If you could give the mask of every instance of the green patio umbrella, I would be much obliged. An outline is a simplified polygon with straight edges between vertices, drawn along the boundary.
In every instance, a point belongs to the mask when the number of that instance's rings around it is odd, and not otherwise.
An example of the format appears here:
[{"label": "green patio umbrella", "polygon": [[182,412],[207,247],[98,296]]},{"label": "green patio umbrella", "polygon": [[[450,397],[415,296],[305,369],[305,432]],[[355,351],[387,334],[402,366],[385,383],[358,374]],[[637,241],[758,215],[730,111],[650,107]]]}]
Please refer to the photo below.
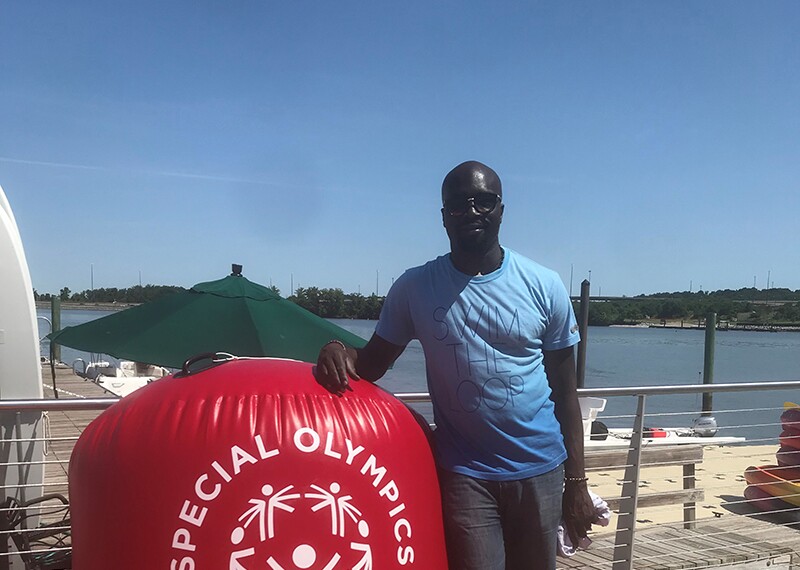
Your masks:
[{"label": "green patio umbrella", "polygon": [[328,341],[336,339],[354,348],[364,347],[365,340],[283,298],[269,289],[250,281],[241,275],[241,266],[234,266],[234,273],[220,280],[197,284],[187,291],[180,292],[83,324],[65,328],[48,336],[52,342],[86,351],[179,369],[187,359],[201,353],[226,352],[238,356],[273,356],[315,362],[320,348]]}]

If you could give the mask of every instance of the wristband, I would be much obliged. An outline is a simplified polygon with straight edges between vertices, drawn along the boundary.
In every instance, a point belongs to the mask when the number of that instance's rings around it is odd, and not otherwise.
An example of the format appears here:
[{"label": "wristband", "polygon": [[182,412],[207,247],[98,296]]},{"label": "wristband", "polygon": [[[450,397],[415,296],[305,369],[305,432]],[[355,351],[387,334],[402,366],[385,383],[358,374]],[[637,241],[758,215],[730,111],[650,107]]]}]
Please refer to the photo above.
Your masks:
[{"label": "wristband", "polygon": [[329,341],[324,345],[327,346],[331,344],[337,344],[342,347],[346,352],[347,348],[343,342],[337,339],[334,339]]},{"label": "wristband", "polygon": [[573,483],[586,482],[588,481],[588,477],[566,477],[565,475],[564,480],[567,483]]}]

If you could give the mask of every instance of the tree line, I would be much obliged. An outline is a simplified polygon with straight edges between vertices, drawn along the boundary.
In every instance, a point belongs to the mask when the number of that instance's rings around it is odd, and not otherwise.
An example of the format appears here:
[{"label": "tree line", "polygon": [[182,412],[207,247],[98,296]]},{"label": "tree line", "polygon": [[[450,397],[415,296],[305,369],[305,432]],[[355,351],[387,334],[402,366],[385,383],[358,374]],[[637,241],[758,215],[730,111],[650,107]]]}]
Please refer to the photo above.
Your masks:
[{"label": "tree line", "polygon": [[[384,298],[376,295],[364,296],[359,293],[345,294],[342,289],[309,287],[310,288],[298,288],[287,299],[317,315],[326,318],[378,319]],[[102,288],[73,292],[67,287],[62,288],[58,294],[40,293],[34,289],[34,298],[38,301],[48,301],[57,296],[61,301],[79,304],[139,304],[149,302],[167,294],[186,290],[182,287],[174,286],[150,285],[138,286],[127,288]],[[275,285],[268,288],[280,296],[280,291]]]},{"label": "tree line", "polygon": [[112,304],[139,304],[152,301],[167,294],[186,290],[182,287],[165,285],[149,285],[138,285],[128,288],[102,288],[73,292],[67,287],[62,288],[58,294],[54,295],[50,293],[39,293],[34,288],[34,297],[36,301],[50,301],[54,296],[65,302],[91,304],[97,303]]},{"label": "tree line", "polygon": [[[589,324],[599,326],[615,324],[637,324],[643,322],[684,320],[701,322],[711,312],[716,313],[718,320],[742,324],[767,325],[800,325],[800,290],[743,288],[738,290],[659,293],[628,298],[593,300],[589,307]],[[384,298],[376,295],[364,296],[359,293],[344,293],[341,288],[298,288],[287,299],[317,315],[326,318],[378,319]],[[138,286],[127,288],[103,288],[73,292],[67,287],[62,288],[57,297],[66,302],[80,303],[137,304],[149,302],[163,295],[186,289],[176,286],[150,285]],[[34,290],[36,301],[48,301],[54,296],[48,293],[40,294]],[[272,285],[271,290],[280,296],[280,290]],[[580,303],[573,303],[577,315]]]},{"label": "tree line", "polygon": [[[726,321],[730,323],[775,326],[800,324],[800,292],[783,289],[757,290],[753,288],[745,288],[736,291],[728,290],[709,292],[689,292],[659,293],[628,298],[593,301],[589,307],[589,324],[601,326],[615,324],[636,324],[644,322],[676,320],[701,322],[711,313],[716,313],[718,321]],[[574,306],[577,313],[579,303]]]},{"label": "tree line", "polygon": [[320,289],[315,287],[298,288],[293,295],[289,296],[288,300],[292,301],[311,312],[324,318],[348,318],[377,320],[385,298],[374,294],[366,297],[358,293],[345,294],[340,288],[328,289]]}]

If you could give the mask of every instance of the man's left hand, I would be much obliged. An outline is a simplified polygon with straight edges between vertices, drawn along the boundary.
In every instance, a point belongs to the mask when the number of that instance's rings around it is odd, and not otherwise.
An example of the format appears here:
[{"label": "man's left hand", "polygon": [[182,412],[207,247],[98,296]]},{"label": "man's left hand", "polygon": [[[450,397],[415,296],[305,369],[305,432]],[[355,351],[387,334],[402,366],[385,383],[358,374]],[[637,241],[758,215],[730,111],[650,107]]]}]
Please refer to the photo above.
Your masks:
[{"label": "man's left hand", "polygon": [[562,501],[562,515],[566,530],[574,547],[578,546],[580,538],[586,537],[593,523],[597,521],[597,515],[585,481],[566,481]]}]

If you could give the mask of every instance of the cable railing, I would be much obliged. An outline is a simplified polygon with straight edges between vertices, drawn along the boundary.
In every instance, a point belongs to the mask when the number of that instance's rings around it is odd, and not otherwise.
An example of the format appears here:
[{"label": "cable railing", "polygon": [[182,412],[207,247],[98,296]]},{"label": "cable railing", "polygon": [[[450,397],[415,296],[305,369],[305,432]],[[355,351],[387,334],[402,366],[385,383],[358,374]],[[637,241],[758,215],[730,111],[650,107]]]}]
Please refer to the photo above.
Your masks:
[{"label": "cable railing", "polygon": [[[607,404],[585,435],[585,455],[590,488],[612,511],[610,526],[593,528],[591,547],[558,560],[558,567],[612,569],[697,567],[710,568],[790,568],[800,562],[800,424],[787,426],[781,419],[785,400],[800,399],[800,381],[599,388],[579,389],[579,396],[604,399]],[[53,415],[59,415],[67,427],[75,423],[63,420],[75,412],[102,411],[117,402],[118,398],[63,398],[57,399],[0,401],[0,414],[43,412],[45,431],[27,439],[14,430],[4,430],[3,448],[37,443],[45,445],[45,460],[27,462],[14,456],[0,466],[7,470],[40,465],[47,474],[41,483],[11,482],[2,487],[5,502],[0,507],[0,570],[24,566],[31,557],[68,556],[70,547],[68,474],[70,452],[81,433],[78,427],[72,433],[53,427]],[[701,410],[692,397],[705,393],[720,395],[713,413],[717,425],[713,430],[696,428],[695,419],[713,414]],[[430,399],[427,393],[402,393],[395,396],[430,416]]]},{"label": "cable railing", "polygon": [[[581,397],[600,398],[609,402],[585,438],[585,453],[590,490],[606,501],[614,513],[610,527],[594,527],[590,535],[594,542],[589,549],[558,560],[558,568],[607,568],[615,570],[635,568],[797,568],[800,558],[800,422],[795,435],[787,434],[781,420],[785,402],[800,400],[800,381],[599,388],[578,390]],[[429,414],[427,393],[414,393],[399,396],[421,412]],[[699,399],[704,392],[719,395],[719,407],[704,413]],[[785,484],[759,480],[761,466],[768,472],[785,475]],[[696,419],[714,416],[716,427],[696,423]],[[778,465],[780,454],[787,465]]]}]

